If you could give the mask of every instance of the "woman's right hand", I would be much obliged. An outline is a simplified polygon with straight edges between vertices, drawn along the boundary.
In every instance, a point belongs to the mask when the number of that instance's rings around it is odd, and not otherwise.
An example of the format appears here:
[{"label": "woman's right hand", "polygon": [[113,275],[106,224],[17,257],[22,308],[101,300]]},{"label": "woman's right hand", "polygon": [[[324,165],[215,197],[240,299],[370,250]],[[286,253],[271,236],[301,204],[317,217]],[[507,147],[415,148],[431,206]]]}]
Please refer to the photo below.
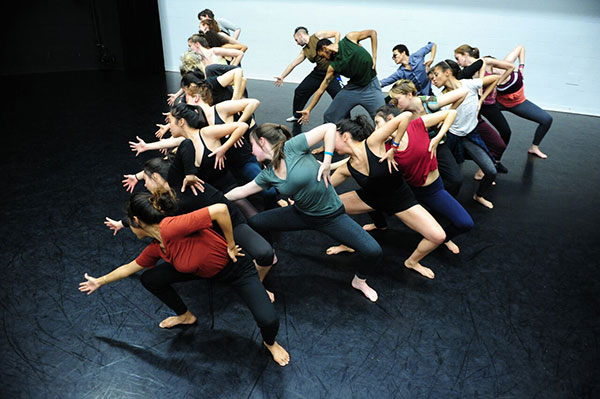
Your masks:
[{"label": "woman's right hand", "polygon": [[237,262],[237,257],[241,257],[245,256],[238,244],[234,246],[233,247],[227,246],[227,251],[229,256],[232,260],[233,262]]},{"label": "woman's right hand", "polygon": [[169,92],[167,101],[168,105],[173,106],[174,103],[176,98],[176,93],[170,93]]},{"label": "woman's right hand", "polygon": [[106,216],[104,224],[109,228],[109,229],[114,231],[113,236],[117,234],[117,232],[123,228],[124,226],[122,222],[120,221],[116,221],[107,217]]},{"label": "woman's right hand", "polygon": [[163,138],[164,136],[169,130],[170,129],[168,124],[162,125],[164,124],[157,124],[155,125],[159,128],[158,129],[155,133],[155,135],[159,140]]},{"label": "woman's right hand", "polygon": [[182,185],[181,192],[184,192],[186,187],[190,187],[194,195],[198,196],[196,190],[197,188],[200,192],[204,192],[204,185],[203,187],[204,182],[195,175],[191,174],[193,175],[186,175],[186,177],[185,177]]},{"label": "woman's right hand", "polygon": [[145,152],[148,149],[146,144],[144,140],[143,140],[137,136],[136,135],[136,139],[139,141],[137,143],[135,142],[130,141],[129,144],[132,151],[136,152],[136,157],[141,153]]},{"label": "woman's right hand", "polygon": [[82,292],[87,292],[88,296],[100,287],[99,279],[89,276],[86,272],[84,275],[87,281],[79,283],[79,290]]},{"label": "woman's right hand", "polygon": [[123,187],[125,187],[127,192],[132,193],[138,181],[137,177],[134,175],[124,175],[124,180],[122,181],[123,185]]}]

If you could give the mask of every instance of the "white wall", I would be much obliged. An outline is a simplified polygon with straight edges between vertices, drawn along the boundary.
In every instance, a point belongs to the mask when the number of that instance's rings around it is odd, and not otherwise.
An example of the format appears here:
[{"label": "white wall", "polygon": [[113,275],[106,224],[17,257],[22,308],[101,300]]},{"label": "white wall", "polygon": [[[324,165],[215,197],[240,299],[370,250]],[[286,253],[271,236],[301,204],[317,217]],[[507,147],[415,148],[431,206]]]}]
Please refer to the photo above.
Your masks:
[{"label": "white wall", "polygon": [[[485,4],[479,0],[430,0],[426,3],[378,0],[364,1],[349,0],[317,1],[252,1],[230,0],[197,1],[185,0],[159,0],[165,64],[167,71],[178,71],[180,55],[187,49],[187,38],[198,30],[197,12],[208,7],[219,17],[228,19],[242,26],[240,41],[250,47],[242,61],[245,77],[271,80],[282,72],[300,50],[292,38],[294,27],[301,25],[306,26],[311,33],[317,30],[337,30],[344,34],[350,31],[374,28],[378,31],[378,73],[381,79],[397,69],[391,58],[391,48],[398,43],[406,44],[412,52],[431,40],[438,44],[437,61],[453,57],[453,49],[465,43],[480,49],[482,55],[493,55],[500,59],[517,44],[523,44],[526,48],[525,86],[527,98],[546,109],[600,115],[600,103],[594,96],[600,92],[600,0],[507,0]],[[287,82],[299,83],[314,65],[305,61],[286,78]],[[367,40],[364,45],[370,50],[370,44]]]}]

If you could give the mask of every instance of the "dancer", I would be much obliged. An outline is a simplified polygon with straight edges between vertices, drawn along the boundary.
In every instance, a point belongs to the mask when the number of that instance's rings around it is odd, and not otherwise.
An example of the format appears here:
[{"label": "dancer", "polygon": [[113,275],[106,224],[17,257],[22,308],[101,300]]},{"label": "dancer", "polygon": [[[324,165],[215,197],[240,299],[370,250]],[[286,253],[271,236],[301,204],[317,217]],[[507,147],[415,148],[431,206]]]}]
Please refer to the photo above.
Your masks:
[{"label": "dancer", "polygon": [[[273,358],[279,365],[284,366],[289,363],[289,354],[275,340],[279,326],[279,321],[274,308],[263,286],[260,282],[250,259],[245,257],[233,238],[231,219],[226,205],[222,204],[213,205],[188,214],[172,217],[166,216],[175,206],[174,198],[166,192],[160,195],[140,192],[132,195],[127,205],[127,214],[132,232],[140,239],[151,238],[153,240],[136,259],[97,279],[84,273],[86,281],[79,284],[79,290],[91,294],[101,286],[123,279],[146,268],[161,267],[160,286],[155,288],[152,281],[142,280],[142,284],[177,314],[167,318],[158,325],[162,328],[169,328],[182,324],[192,324],[196,322],[196,316],[190,311],[170,284],[202,278],[224,283],[232,287],[242,298],[252,313],[255,320],[260,329],[263,341]],[[211,229],[213,222],[217,223],[225,235],[225,239]],[[164,259],[167,263],[155,266],[160,259]]]},{"label": "dancer", "polygon": [[[468,90],[464,87],[437,96],[417,96],[417,89],[413,82],[407,79],[403,79],[395,83],[389,92],[392,102],[401,112],[408,111],[411,113],[411,120],[418,118],[430,113],[437,111],[445,106],[449,106],[454,109],[458,107],[466,97]],[[463,178],[459,167],[451,151],[442,140],[439,144],[437,150],[437,158],[439,170],[446,190],[453,196],[456,197],[461,187]],[[435,137],[439,130],[432,126],[429,130],[430,139]],[[383,121],[391,120],[393,116],[387,110],[385,115],[382,115]]]},{"label": "dancer", "polygon": [[214,13],[209,9],[203,9],[198,15],[198,20],[202,22],[202,21],[207,20],[214,20],[217,22],[221,32],[225,33],[230,36],[237,41],[241,32],[241,28],[237,25],[224,18],[215,18]]},{"label": "dancer", "polygon": [[[517,46],[505,57],[504,61],[512,65],[518,58],[519,62],[518,70],[512,73],[509,78],[498,85],[497,89],[497,101],[500,105],[501,111],[508,111],[522,118],[538,123],[532,144],[528,150],[528,154],[532,154],[545,160],[548,156],[540,150],[539,145],[550,128],[553,120],[552,116],[547,112],[527,99],[524,94],[523,77],[523,72],[525,64],[525,48],[522,46]],[[494,67],[493,73],[500,73]],[[505,139],[507,145],[510,137],[509,136]]]},{"label": "dancer", "polygon": [[[179,193],[173,192],[177,201],[177,207],[173,215],[185,214],[218,203],[223,203],[227,205],[232,221],[234,238],[255,261],[260,280],[262,281],[276,261],[274,252],[270,244],[259,234],[250,228],[244,216],[236,206],[224,197],[223,193],[219,191],[208,183],[204,183],[196,196],[189,192]],[[146,162],[142,171],[132,175],[124,175],[123,183],[128,192],[133,193],[134,188],[139,181],[144,181],[145,188],[152,193],[172,191],[167,180],[171,163],[167,160],[162,158],[153,158]],[[116,234],[121,228],[125,227],[122,221],[116,221],[106,217],[105,224]],[[273,302],[274,298],[273,293],[267,292]]]},{"label": "dancer", "polygon": [[[436,43],[428,42],[427,45],[410,55],[408,48],[402,44],[396,45],[393,49],[393,54],[392,58],[396,64],[400,65],[396,72],[384,79],[380,81],[381,87],[385,87],[402,79],[407,79],[413,82],[419,95],[425,95],[427,96],[431,94],[431,83],[427,76],[427,72],[435,58],[437,47]],[[428,53],[432,53],[428,61],[423,60]]]},{"label": "dancer", "polygon": [[[447,235],[437,222],[416,200],[410,188],[399,172],[389,171],[387,165],[379,161],[386,156],[385,142],[397,129],[398,135],[406,129],[409,119],[409,113],[403,113],[374,131],[366,116],[360,115],[353,120],[345,119],[337,123],[336,143],[335,149],[339,154],[350,155],[348,162],[337,168],[331,178],[332,185],[336,186],[352,176],[362,188],[358,190],[344,193],[340,197],[348,214],[354,215],[378,210],[395,215],[410,228],[423,236],[415,251],[405,260],[404,265],[431,279],[435,277],[434,271],[420,263],[423,258],[445,241]],[[355,247],[345,244],[345,246],[328,248],[328,254],[334,254]]]},{"label": "dancer", "polygon": [[[340,242],[355,249],[363,259],[351,283],[352,287],[360,291],[370,300],[374,302],[378,299],[377,292],[367,284],[367,274],[376,269],[382,257],[382,250],[378,243],[345,213],[343,205],[333,187],[328,182],[335,137],[335,124],[324,124],[293,138],[288,129],[281,125],[266,123],[253,130],[250,137],[254,154],[260,162],[270,164],[252,181],[225,194],[229,200],[244,198],[274,186],[281,194],[294,200],[294,205],[262,212],[249,219],[250,227],[261,233],[272,231],[290,231],[306,229],[318,230]],[[324,140],[325,144],[324,160],[320,165],[310,152],[310,147]]]},{"label": "dancer", "polygon": [[[507,173],[508,169],[502,164],[501,159],[506,148],[506,144],[504,138],[507,134],[510,135],[510,128],[497,106],[493,106],[496,102],[496,91],[494,88],[481,104],[480,113],[478,117],[478,122],[477,129],[483,141],[496,161],[495,164],[498,173]],[[463,45],[455,49],[455,57],[458,63],[462,68],[458,75],[458,79],[471,79],[475,77],[481,78],[492,74],[486,70],[491,67],[486,60],[479,58],[479,50],[468,45]],[[512,65],[508,63],[494,60],[492,62],[497,68],[501,68],[503,72]],[[483,171],[479,168],[474,177],[475,180],[481,180],[483,176]],[[488,111],[490,106],[496,109],[497,114],[492,117]],[[485,116],[492,126],[481,117]]]},{"label": "dancer", "polygon": [[[456,236],[470,230],[473,226],[473,220],[463,207],[445,189],[438,170],[437,154],[440,144],[456,116],[456,110],[444,110],[414,118],[414,115],[409,116],[410,121],[406,131],[397,131],[392,140],[385,143],[388,158],[395,168],[399,168],[404,178],[411,188],[417,200],[427,208],[439,220],[440,216],[451,223],[443,225],[446,235],[445,246],[455,254],[459,254],[459,247],[451,240]],[[428,129],[439,125],[442,124],[435,137],[430,139]]]},{"label": "dancer", "polygon": [[[482,79],[467,79],[459,80],[455,77],[459,70],[459,65],[450,59],[436,64],[433,69],[433,84],[439,88],[444,87],[447,92],[465,86],[468,90],[467,95],[457,110],[457,116],[447,135],[446,143],[452,151],[458,163],[464,162],[464,153],[468,154],[485,173],[472,199],[490,209],[493,208],[493,203],[484,197],[494,181],[497,171],[495,165],[495,160],[481,139],[476,129],[477,123],[477,115],[480,104],[494,88],[498,81],[506,77],[512,70],[507,70],[503,76],[487,76]],[[478,90],[486,87],[480,101],[478,98]]]},{"label": "dancer", "polygon": [[[336,96],[325,112],[324,117],[324,122],[336,122],[347,116],[355,106],[362,105],[373,119],[378,108],[385,103],[377,77],[376,67],[377,47],[377,32],[373,30],[366,30],[358,32],[350,32],[338,43],[331,43],[324,38],[317,43],[317,54],[331,62],[320,86],[313,96],[311,101],[307,108],[299,112],[301,116],[299,123],[309,123],[310,113],[317,104],[327,88],[335,78],[335,74],[343,75],[349,78],[349,82]],[[372,56],[358,43],[367,38],[371,39]]]},{"label": "dancer", "polygon": [[226,66],[227,64],[225,57],[228,57],[232,59],[229,63],[229,69],[233,69],[234,67],[239,65],[245,53],[240,48],[229,48],[226,46],[220,47],[211,47],[204,37],[198,34],[194,34],[188,38],[188,46],[192,52],[193,51],[201,55],[205,66],[209,66],[214,64]]},{"label": "dancer", "polygon": [[[282,86],[284,78],[292,72],[295,67],[299,65],[306,59],[315,64],[315,68],[306,76],[295,90],[293,103],[292,116],[286,119],[287,122],[297,122],[300,117],[298,110],[303,109],[307,102],[319,87],[325,76],[330,62],[316,53],[317,42],[322,39],[327,39],[334,38],[336,44],[340,39],[340,33],[336,31],[318,31],[309,36],[307,28],[300,26],[295,29],[293,37],[297,44],[302,47],[300,54],[289,64],[281,75],[275,77],[275,86]],[[326,89],[332,100],[342,88],[338,79],[340,75],[336,75],[329,84]],[[295,130],[299,130],[295,125]]]}]

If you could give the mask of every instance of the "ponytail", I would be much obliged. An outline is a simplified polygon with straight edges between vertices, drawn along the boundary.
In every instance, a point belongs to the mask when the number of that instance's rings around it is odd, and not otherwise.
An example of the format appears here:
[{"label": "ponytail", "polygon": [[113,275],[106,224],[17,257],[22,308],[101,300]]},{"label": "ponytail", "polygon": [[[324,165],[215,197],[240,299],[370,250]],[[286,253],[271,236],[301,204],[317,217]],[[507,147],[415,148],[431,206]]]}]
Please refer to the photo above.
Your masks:
[{"label": "ponytail", "polygon": [[353,119],[343,119],[336,124],[337,129],[341,134],[347,132],[351,135],[352,139],[356,141],[362,141],[368,138],[374,130],[373,126],[365,115],[359,115]]},{"label": "ponytail", "polygon": [[257,143],[261,137],[268,141],[271,146],[273,153],[272,161],[274,168],[278,167],[280,163],[285,157],[284,151],[283,151],[285,142],[291,138],[292,136],[291,132],[285,127],[281,125],[272,123],[263,123],[250,133],[250,137]]}]

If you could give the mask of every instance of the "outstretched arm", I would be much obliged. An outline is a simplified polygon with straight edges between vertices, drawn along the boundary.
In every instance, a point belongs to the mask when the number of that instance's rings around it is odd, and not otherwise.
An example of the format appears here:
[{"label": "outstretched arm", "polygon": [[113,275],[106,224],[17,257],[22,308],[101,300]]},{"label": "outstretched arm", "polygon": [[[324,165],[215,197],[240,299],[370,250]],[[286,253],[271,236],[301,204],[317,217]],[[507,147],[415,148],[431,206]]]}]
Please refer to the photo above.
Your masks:
[{"label": "outstretched arm", "polygon": [[136,152],[136,157],[140,154],[146,151],[153,150],[167,149],[176,147],[180,145],[185,139],[184,137],[178,137],[176,138],[172,137],[165,139],[160,140],[156,142],[147,143],[138,136],[136,136],[137,142],[130,141],[129,144],[132,151]]},{"label": "outstretched arm", "polygon": [[254,180],[249,182],[243,186],[235,188],[225,194],[225,197],[231,201],[242,199],[254,194],[261,192],[263,190]]},{"label": "outstretched arm", "polygon": [[302,115],[298,122],[299,124],[309,123],[310,113],[314,108],[317,104],[329,85],[333,80],[335,71],[331,65],[329,65],[326,75],[319,88],[314,94],[310,103],[305,109],[298,112]]},{"label": "outstretched arm", "polygon": [[280,86],[283,84],[283,80],[292,72],[295,67],[302,63],[305,59],[306,58],[303,51],[301,51],[299,55],[289,64],[281,75],[275,77],[275,86]]},{"label": "outstretched arm", "polygon": [[351,32],[346,35],[347,38],[357,44],[361,41],[367,38],[371,38],[371,42],[373,63],[373,69],[376,69],[377,47],[377,34],[376,30],[370,29],[369,30],[357,31]]},{"label": "outstretched arm", "polygon": [[137,264],[135,260],[127,264],[120,266],[104,276],[97,278],[92,277],[85,273],[84,276],[87,281],[79,283],[79,290],[82,292],[87,292],[88,295],[92,293],[100,287],[100,286],[123,279],[143,269],[143,267]]},{"label": "outstretched arm", "polygon": [[433,104],[428,102],[428,107],[433,111],[438,110],[447,105],[451,104],[454,109],[458,107],[462,102],[465,98],[468,93],[468,87],[462,86],[459,88],[437,96],[437,103]]}]

